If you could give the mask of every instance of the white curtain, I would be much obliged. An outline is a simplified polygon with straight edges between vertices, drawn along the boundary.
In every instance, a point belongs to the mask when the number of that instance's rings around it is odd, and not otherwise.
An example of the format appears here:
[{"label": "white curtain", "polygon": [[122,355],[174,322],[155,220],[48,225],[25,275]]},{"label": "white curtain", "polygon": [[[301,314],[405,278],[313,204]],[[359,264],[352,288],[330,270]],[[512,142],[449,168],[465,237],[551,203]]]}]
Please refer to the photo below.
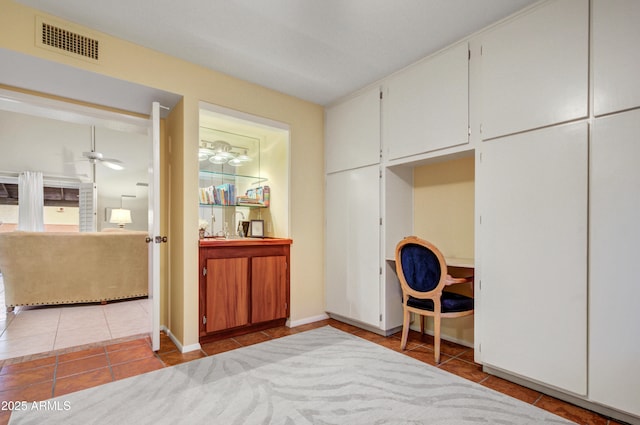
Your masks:
[{"label": "white curtain", "polygon": [[44,231],[44,222],[43,218],[44,212],[44,199],[43,176],[41,172],[26,171],[19,174],[18,183],[19,211],[18,230],[29,231]]}]

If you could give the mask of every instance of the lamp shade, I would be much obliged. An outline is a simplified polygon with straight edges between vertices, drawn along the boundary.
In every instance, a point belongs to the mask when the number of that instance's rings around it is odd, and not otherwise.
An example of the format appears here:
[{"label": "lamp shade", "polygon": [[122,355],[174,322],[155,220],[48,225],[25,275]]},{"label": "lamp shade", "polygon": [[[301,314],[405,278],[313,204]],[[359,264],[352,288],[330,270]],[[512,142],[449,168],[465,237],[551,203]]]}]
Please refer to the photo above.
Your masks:
[{"label": "lamp shade", "polygon": [[124,224],[132,223],[131,215],[131,211],[128,209],[124,209],[121,208],[117,209],[113,209],[111,212],[110,223],[114,223],[119,225],[120,227],[124,227]]}]

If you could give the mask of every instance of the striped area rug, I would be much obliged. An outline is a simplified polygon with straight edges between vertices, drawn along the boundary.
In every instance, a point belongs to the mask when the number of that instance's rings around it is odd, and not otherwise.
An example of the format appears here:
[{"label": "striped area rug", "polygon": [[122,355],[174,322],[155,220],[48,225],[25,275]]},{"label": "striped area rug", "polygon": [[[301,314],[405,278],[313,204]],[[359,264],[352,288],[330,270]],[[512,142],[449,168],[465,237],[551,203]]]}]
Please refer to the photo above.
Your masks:
[{"label": "striped area rug", "polygon": [[566,424],[571,423],[543,410],[337,329],[328,326],[238,349],[52,399],[47,408],[13,412],[10,424],[178,424],[434,424]]}]

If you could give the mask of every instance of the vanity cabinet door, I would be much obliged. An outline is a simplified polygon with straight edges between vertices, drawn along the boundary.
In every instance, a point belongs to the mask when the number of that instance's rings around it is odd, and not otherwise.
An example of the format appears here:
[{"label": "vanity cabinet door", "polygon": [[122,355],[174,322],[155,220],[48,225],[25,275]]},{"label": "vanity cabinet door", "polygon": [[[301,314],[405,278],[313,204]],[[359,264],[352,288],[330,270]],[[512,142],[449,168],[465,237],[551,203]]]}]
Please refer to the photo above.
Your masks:
[{"label": "vanity cabinet door", "polygon": [[576,123],[511,136],[484,143],[478,165],[477,204],[480,215],[478,234],[480,249],[476,255],[478,284],[476,319],[481,322],[477,335],[483,364],[578,394],[586,396],[587,376],[587,248],[588,132],[586,123]]},{"label": "vanity cabinet door", "polygon": [[589,58],[589,0],[556,0],[545,3],[529,12],[504,23],[482,36],[481,70],[482,92],[482,139],[487,139],[586,117],[588,112]]},{"label": "vanity cabinet door", "polygon": [[206,278],[206,332],[209,333],[249,324],[249,285],[248,264],[249,258],[244,258],[233,258],[211,259],[206,260],[207,273]]},{"label": "vanity cabinet door", "polygon": [[254,323],[264,322],[287,317],[287,263],[286,256],[268,256],[264,257],[251,257],[251,322]]}]

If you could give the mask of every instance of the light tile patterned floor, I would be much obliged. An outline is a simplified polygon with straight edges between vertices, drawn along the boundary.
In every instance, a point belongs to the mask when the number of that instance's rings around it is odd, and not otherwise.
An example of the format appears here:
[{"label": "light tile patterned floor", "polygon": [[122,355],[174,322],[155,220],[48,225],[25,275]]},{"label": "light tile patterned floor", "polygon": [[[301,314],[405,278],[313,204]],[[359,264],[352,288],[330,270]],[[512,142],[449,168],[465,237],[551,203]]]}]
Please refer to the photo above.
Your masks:
[{"label": "light tile patterned floor", "polygon": [[17,307],[13,313],[7,313],[4,303],[4,288],[0,274],[0,360],[21,357],[99,342],[127,338],[132,336],[149,334],[150,328],[150,308],[148,299],[141,299],[109,303],[105,305],[93,304],[85,305],[63,306]]}]

